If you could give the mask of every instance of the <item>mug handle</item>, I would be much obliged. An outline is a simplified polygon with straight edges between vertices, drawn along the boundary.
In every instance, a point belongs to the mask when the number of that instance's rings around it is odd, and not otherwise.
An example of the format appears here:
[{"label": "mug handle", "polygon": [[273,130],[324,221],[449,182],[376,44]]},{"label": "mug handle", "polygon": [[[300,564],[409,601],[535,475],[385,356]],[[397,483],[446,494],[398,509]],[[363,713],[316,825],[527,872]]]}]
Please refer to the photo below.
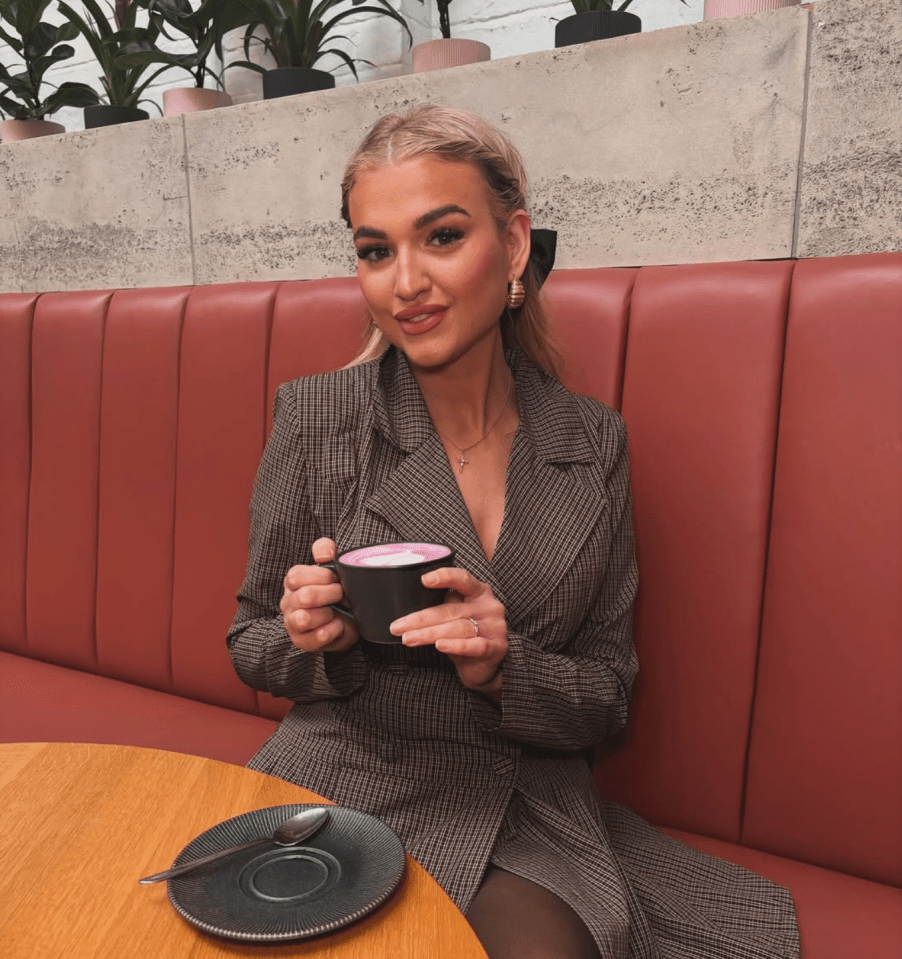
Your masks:
[{"label": "mug handle", "polygon": [[[328,604],[331,608],[347,616],[356,623],[356,619],[352,611],[348,606],[337,603]],[[334,561],[327,561],[316,565],[330,569],[339,579],[336,564]]]}]

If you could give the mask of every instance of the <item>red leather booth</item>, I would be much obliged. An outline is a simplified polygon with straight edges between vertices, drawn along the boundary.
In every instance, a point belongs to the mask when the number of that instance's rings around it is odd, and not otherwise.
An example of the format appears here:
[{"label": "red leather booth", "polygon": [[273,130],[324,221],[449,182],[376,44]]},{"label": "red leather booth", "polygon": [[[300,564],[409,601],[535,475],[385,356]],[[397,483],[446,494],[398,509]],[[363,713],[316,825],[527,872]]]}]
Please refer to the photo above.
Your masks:
[{"label": "red leather booth", "polygon": [[[622,410],[629,429],[640,579],[635,626],[641,670],[626,748],[595,766],[600,788],[688,842],[762,872],[794,890],[806,959],[898,959],[902,952],[902,253],[829,259],[555,272],[546,286],[569,357],[565,382]],[[268,429],[272,393],[283,380],[343,364],[358,344],[363,305],[353,279],[0,296],[0,739],[133,743],[245,763],[287,707],[242,685],[232,672],[224,641],[244,568],[251,484]]]}]

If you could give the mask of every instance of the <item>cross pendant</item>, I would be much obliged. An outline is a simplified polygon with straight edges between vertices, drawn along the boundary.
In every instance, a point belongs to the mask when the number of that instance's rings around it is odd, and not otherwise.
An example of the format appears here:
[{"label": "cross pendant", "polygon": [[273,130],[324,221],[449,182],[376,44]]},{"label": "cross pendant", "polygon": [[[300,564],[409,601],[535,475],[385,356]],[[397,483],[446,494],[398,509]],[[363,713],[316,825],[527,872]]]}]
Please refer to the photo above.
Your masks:
[{"label": "cross pendant", "polygon": [[465,465],[470,461],[465,460],[464,453],[463,450],[460,455],[459,462],[459,472],[462,473]]}]

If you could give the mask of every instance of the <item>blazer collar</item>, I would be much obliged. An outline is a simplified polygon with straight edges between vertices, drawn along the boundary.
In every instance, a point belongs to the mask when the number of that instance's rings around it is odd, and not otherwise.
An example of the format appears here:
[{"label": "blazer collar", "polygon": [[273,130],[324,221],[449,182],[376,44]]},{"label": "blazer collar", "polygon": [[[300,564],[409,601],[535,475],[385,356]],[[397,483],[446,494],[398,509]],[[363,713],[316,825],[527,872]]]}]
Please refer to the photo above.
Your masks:
[{"label": "blazer collar", "polygon": [[412,453],[430,438],[435,431],[422,395],[404,354],[392,345],[379,361],[375,393],[373,399],[373,414],[375,427],[382,435],[405,453]]},{"label": "blazer collar", "polygon": [[579,408],[579,401],[556,379],[543,371],[523,352],[511,349],[506,356],[515,376],[522,430],[530,442],[538,459],[548,463],[592,463],[597,457],[597,452],[587,439],[585,423]]},{"label": "blazer collar", "polygon": [[[577,400],[561,383],[543,371],[524,352],[508,348],[506,357],[515,379],[521,427],[539,459],[549,463],[594,462],[598,453],[588,440]],[[412,453],[436,434],[422,395],[404,354],[391,346],[379,362],[377,385],[373,399],[373,414],[375,427],[382,435],[405,453]]]}]

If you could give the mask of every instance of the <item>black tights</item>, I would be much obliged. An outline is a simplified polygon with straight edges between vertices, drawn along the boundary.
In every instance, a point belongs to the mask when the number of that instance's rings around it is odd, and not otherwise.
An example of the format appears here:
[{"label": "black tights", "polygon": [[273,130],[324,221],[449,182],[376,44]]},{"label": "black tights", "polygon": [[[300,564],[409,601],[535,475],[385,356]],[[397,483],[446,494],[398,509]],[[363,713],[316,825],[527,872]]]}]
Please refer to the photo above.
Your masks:
[{"label": "black tights", "polygon": [[562,900],[538,884],[494,866],[490,865],[466,915],[490,959],[601,959],[591,933],[573,909]]}]

